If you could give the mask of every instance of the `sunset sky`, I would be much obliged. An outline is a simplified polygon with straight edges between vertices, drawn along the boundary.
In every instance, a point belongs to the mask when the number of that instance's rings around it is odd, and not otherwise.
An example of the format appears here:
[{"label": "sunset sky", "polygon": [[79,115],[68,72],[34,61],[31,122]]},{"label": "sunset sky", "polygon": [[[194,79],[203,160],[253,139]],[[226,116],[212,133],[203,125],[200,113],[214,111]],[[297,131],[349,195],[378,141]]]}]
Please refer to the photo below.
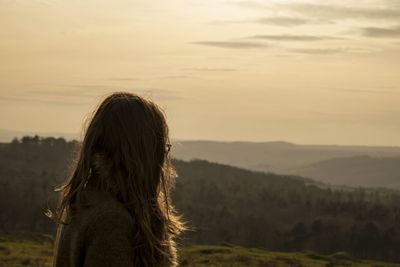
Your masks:
[{"label": "sunset sky", "polygon": [[130,91],[150,97],[164,108],[170,125],[172,138],[185,139],[267,141],[282,140],[304,144],[400,145],[400,0],[252,1],[206,0],[106,0],[53,0],[0,0],[0,129],[43,133],[52,132],[79,134],[85,117],[105,94],[115,91]]}]

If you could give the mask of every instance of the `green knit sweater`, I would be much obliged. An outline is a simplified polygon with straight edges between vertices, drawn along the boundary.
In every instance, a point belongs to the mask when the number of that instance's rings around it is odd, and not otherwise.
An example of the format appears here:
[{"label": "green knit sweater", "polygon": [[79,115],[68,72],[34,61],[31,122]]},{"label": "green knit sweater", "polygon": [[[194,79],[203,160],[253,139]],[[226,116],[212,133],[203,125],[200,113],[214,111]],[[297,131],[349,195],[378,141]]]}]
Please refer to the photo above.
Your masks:
[{"label": "green knit sweater", "polygon": [[132,218],[123,205],[107,194],[87,186],[81,195],[80,203],[84,204],[83,208],[74,213],[71,217],[70,223],[66,225],[62,225],[58,228],[56,240],[53,267],[133,267],[134,266],[132,257],[133,245],[132,240],[133,234],[133,222]]}]

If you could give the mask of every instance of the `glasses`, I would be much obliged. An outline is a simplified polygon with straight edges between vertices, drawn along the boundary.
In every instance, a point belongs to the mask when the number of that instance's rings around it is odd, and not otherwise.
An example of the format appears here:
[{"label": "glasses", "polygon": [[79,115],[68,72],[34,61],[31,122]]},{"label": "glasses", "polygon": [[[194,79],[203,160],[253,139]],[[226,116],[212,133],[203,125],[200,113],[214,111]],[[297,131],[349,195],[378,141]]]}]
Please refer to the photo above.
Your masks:
[{"label": "glasses", "polygon": [[167,143],[166,146],[166,152],[169,153],[171,149],[172,145],[173,144]]}]

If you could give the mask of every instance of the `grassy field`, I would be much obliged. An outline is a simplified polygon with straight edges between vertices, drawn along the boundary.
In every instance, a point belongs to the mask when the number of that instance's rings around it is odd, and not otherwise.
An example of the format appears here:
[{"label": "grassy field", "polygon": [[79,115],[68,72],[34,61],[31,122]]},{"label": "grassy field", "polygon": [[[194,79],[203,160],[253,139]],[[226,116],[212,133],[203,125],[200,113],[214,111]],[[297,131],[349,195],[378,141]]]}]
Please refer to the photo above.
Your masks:
[{"label": "grassy field", "polygon": [[[389,267],[400,266],[400,264],[393,264],[371,261],[363,261],[352,259],[347,253],[338,253],[328,256],[324,256],[312,253],[294,253],[272,252],[263,250],[238,247],[222,246],[202,246],[198,245],[180,249],[181,266],[196,267],[206,266],[217,267],[225,266],[234,267],[243,266],[266,267],[339,267],[344,266],[367,267]],[[13,238],[0,238],[0,267],[20,267],[25,266],[42,267],[51,266],[52,262],[52,246],[51,242],[43,238],[34,240],[21,240]]]},{"label": "grassy field", "polygon": [[52,243],[43,239],[39,240],[20,240],[12,238],[0,238],[0,267],[15,267],[26,266],[43,267],[52,266]]}]

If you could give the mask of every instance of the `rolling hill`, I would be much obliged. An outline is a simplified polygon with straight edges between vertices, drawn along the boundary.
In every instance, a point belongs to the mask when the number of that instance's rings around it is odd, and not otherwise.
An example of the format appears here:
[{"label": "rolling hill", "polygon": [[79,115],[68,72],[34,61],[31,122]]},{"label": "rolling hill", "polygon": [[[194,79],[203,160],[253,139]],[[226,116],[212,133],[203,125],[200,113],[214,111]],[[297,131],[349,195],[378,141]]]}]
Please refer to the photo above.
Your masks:
[{"label": "rolling hill", "polygon": [[400,189],[400,157],[385,158],[366,156],[354,156],[356,157],[338,158],[330,159],[314,163],[291,171],[291,173],[310,178],[320,181],[324,183],[333,184],[344,185],[356,187],[362,186],[365,187],[382,187]]},{"label": "rolling hill", "polygon": [[396,174],[399,170],[398,159],[400,155],[400,147],[392,147],[344,146],[322,145],[300,145],[284,142],[267,142],[263,143],[241,142],[188,141],[175,142],[172,152],[174,157],[184,160],[199,159],[235,166],[255,171],[272,172],[284,174],[294,174],[312,178],[319,181],[337,185],[398,188],[400,180]]}]

